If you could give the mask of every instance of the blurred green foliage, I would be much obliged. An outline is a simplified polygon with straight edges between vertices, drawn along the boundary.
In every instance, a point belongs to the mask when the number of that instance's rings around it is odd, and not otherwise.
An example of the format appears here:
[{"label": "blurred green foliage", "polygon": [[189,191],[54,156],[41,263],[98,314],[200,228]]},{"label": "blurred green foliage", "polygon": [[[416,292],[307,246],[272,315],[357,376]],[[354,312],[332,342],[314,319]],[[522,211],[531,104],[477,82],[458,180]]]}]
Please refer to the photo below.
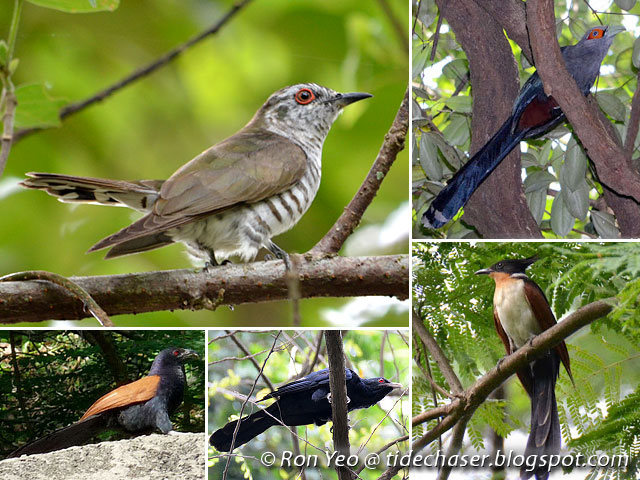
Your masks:
[{"label": "blurred green foliage", "polygon": [[[413,229],[414,239],[433,235],[423,230],[419,220],[443,185],[467,159],[471,140],[472,86],[469,82],[469,67],[465,52],[461,49],[445,19],[436,37],[438,11],[434,0],[413,0],[416,18],[413,39],[412,82],[413,90],[412,129],[414,133],[412,149]],[[528,140],[522,158],[524,186],[529,207],[544,236],[550,238],[620,237],[613,215],[604,208],[593,209],[594,202],[603,194],[602,186],[588,167],[587,157],[573,138],[566,123],[536,140]],[[558,42],[561,46],[576,44],[590,27],[602,23],[606,25],[625,25],[629,30],[616,36],[608,54],[604,59],[596,85],[597,91],[595,97],[604,113],[609,117],[620,137],[624,140],[629,122],[631,101],[636,88],[636,78],[640,55],[640,42],[637,38],[640,6],[632,0],[632,9],[628,14],[612,1],[599,3],[597,18],[588,2],[570,2],[555,0]],[[441,232],[449,238],[477,238],[477,233],[460,222],[453,222]],[[511,42],[514,56],[520,67],[521,85],[535,71],[516,44]],[[435,37],[438,41],[433,62],[431,58]],[[557,195],[548,195],[548,188],[558,191]],[[636,150],[640,145],[640,135],[635,142]]]},{"label": "blurred green foliage", "polygon": [[[356,192],[369,169],[400,104],[407,85],[408,46],[399,39],[393,23],[377,2],[343,1],[255,0],[236,15],[220,32],[185,52],[174,62],[90,108],[63,121],[62,126],[34,134],[14,144],[0,187],[3,223],[0,238],[0,274],[40,268],[64,275],[103,275],[185,267],[190,265],[180,245],[104,262],[102,253],[84,254],[91,245],[140,217],[132,210],[60,204],[43,193],[20,189],[16,184],[29,170],[120,179],[163,179],[207,147],[240,129],[272,92],[288,84],[311,81],[342,91],[366,91],[375,97],[349,108],[334,126],[325,144],[323,178],[316,201],[294,230],[276,238],[279,245],[289,252],[306,252],[324,235]],[[233,6],[233,1],[203,1],[140,0],[123,2],[114,12],[73,15],[24,3],[15,54],[21,60],[13,78],[16,85],[43,84],[42,94],[69,103],[87,98],[217,22]],[[165,312],[117,317],[116,325],[193,326],[232,325],[291,325],[291,315],[288,301],[197,312]],[[382,226],[393,211],[406,204],[408,187],[408,153],[402,152],[365,215],[361,227]],[[317,312],[341,307],[349,300],[319,299],[300,302],[303,325],[320,326],[329,322]],[[389,246],[373,237],[359,254],[407,253],[407,236]],[[353,324],[407,325],[406,310],[400,313],[353,319]],[[405,27],[409,16],[407,2],[388,2],[396,22]],[[0,33],[8,29],[12,8],[1,8]],[[78,325],[96,325],[89,318]]]},{"label": "blurred green foliage", "polygon": [[[450,361],[465,388],[490,369],[505,355],[504,348],[496,332],[492,313],[494,282],[485,276],[477,276],[473,273],[506,258],[524,258],[537,254],[540,259],[527,270],[527,275],[543,289],[558,320],[590,302],[616,297],[618,303],[609,315],[576,332],[566,340],[577,388],[573,387],[565,371],[561,370],[556,389],[564,445],[569,444],[571,454],[626,453],[638,463],[637,450],[633,443],[637,437],[640,383],[640,299],[640,243],[477,242],[416,242],[413,246],[413,307]],[[492,399],[483,404],[467,427],[472,448],[479,450],[489,445],[485,438],[487,425],[505,438],[516,428],[527,434],[530,415],[529,399],[514,375],[506,384],[506,402]],[[412,414],[416,415],[434,407],[435,395],[440,406],[450,401],[433,390],[424,373],[429,369],[437,383],[446,389],[446,382],[432,358],[427,356],[414,337],[414,357],[419,361],[413,371]],[[413,427],[414,438],[418,438],[435,425],[431,422]],[[442,448],[434,443],[432,449]]]},{"label": "blurred green foliage", "polygon": [[[242,406],[242,400],[236,393],[247,396],[258,374],[256,366],[225,332],[210,331],[208,342],[209,379],[208,408],[209,434],[236,418]],[[368,378],[381,376],[408,387],[410,356],[408,331],[355,331],[344,332],[344,349],[348,367],[354,369],[359,376]],[[363,458],[367,453],[376,451],[389,442],[408,434],[408,394],[399,399],[400,390],[395,390],[376,405],[367,409],[353,410],[349,414],[351,452]],[[291,381],[303,372],[316,371],[328,367],[323,331],[283,331],[278,338],[273,352],[266,363],[264,372],[275,387]],[[229,478],[252,478],[256,479],[271,478],[291,479],[298,478],[299,470],[291,468],[267,468],[258,461],[262,452],[274,452],[278,464],[283,452],[292,452],[292,437],[285,428],[276,426],[271,428],[236,451],[242,455],[231,459]],[[307,479],[333,478],[326,464],[325,450],[333,452],[331,421],[323,426],[310,425],[296,428],[297,434],[312,445],[299,441],[302,455],[317,455],[320,468],[310,468],[305,471]],[[263,365],[278,332],[236,332],[232,335],[252,354],[259,367]],[[227,462],[227,457],[210,448],[209,479],[220,479]],[[260,377],[251,400],[259,399],[271,391]],[[381,471],[364,469],[359,475],[364,479],[378,478]],[[384,452],[406,453],[407,443],[400,442]],[[244,415],[252,413],[255,409],[251,402],[245,406]]]},{"label": "blurred green foliage", "polygon": [[[3,457],[20,446],[77,421],[96,400],[116,387],[146,376],[155,357],[161,350],[172,346],[194,349],[204,360],[204,331],[149,331],[21,331],[0,331],[0,423],[4,426],[1,430],[0,457]],[[171,420],[176,431],[200,432],[204,431],[204,364],[202,360],[190,360],[185,365],[187,381],[183,404]],[[105,352],[96,341],[97,335],[112,345],[113,351]],[[100,435],[102,440],[114,440],[124,436],[117,431]],[[126,369],[122,373],[108,355],[114,353]],[[12,342],[15,346],[15,355],[18,371],[13,363]]]}]

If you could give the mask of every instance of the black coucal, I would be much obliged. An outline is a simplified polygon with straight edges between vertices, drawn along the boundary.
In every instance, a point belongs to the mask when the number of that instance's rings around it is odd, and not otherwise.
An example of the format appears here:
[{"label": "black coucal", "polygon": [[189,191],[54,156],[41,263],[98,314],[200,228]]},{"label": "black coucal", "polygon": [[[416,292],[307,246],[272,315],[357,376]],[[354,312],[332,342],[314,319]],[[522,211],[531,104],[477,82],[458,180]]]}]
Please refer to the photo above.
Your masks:
[{"label": "black coucal", "polygon": [[[272,426],[283,424],[289,426],[295,426],[315,424],[319,426],[332,419],[332,411],[328,368],[312,373],[300,379],[282,386],[264,397],[260,401],[275,398],[275,402],[265,409],[242,418],[233,448],[243,445]],[[352,369],[345,369],[348,401],[348,411],[371,407],[381,400],[395,388],[402,388],[401,384],[392,382],[382,377],[362,379]],[[238,420],[229,423],[212,434],[209,441],[218,451],[227,452],[232,450],[233,436]]]},{"label": "black coucal", "polygon": [[[507,354],[511,354],[534,337],[557,323],[555,317],[541,288],[526,275],[525,270],[538,259],[534,256],[526,259],[511,259],[503,260],[486,269],[478,270],[475,274],[488,274],[495,282],[493,309],[495,327],[505,347]],[[543,459],[539,456],[558,454],[560,450],[561,436],[555,393],[555,386],[559,371],[560,362],[562,362],[573,384],[568,351],[564,341],[516,373],[531,400],[531,430],[525,450],[525,458],[536,455],[521,468],[521,478],[526,479],[535,474],[536,480],[546,480],[550,471],[540,463]],[[527,463],[536,461],[535,469],[528,468]]]},{"label": "black coucal", "polygon": [[172,432],[173,428],[170,417],[182,403],[186,379],[183,363],[189,358],[198,358],[198,354],[192,350],[180,348],[168,348],[161,351],[153,361],[148,375],[136,381],[119,387],[98,399],[85,413],[78,422],[53,432],[12,452],[8,458],[49,452],[83,444],[102,431],[113,429],[123,430],[130,433],[150,433],[156,429],[166,434]]}]

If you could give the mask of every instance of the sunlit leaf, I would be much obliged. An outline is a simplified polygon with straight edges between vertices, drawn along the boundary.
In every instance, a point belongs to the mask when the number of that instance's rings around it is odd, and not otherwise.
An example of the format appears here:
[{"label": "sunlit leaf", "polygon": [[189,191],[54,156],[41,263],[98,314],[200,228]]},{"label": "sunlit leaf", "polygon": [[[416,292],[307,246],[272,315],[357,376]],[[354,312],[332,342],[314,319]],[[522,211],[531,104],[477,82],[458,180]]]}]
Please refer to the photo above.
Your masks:
[{"label": "sunlit leaf", "polygon": [[15,91],[18,104],[16,109],[15,124],[15,128],[42,127],[54,127],[60,125],[59,112],[60,107],[65,104],[65,100],[51,98],[43,86],[39,84],[30,84],[17,87]]},{"label": "sunlit leaf", "polygon": [[84,13],[104,11],[115,11],[119,6],[120,0],[26,0],[29,2],[39,6],[58,10],[70,13]]}]

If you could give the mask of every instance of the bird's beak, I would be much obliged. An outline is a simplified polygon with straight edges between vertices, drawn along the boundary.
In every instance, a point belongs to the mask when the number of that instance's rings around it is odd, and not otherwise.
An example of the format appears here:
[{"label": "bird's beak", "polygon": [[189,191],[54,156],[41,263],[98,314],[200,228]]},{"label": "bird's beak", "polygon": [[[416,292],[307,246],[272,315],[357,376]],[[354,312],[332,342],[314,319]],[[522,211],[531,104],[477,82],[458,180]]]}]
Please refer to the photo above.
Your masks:
[{"label": "bird's beak", "polygon": [[184,350],[181,355],[181,358],[185,359],[189,359],[194,358],[199,359],[200,357],[198,353],[192,350],[188,349],[184,349]]},{"label": "bird's beak", "polygon": [[372,97],[373,95],[366,93],[355,92],[353,93],[339,94],[327,101],[335,102],[338,106],[342,108],[355,102],[368,98]]},{"label": "bird's beak", "polygon": [[402,389],[403,387],[403,385],[399,383],[389,382],[386,386],[393,388],[391,389],[397,389],[395,388]]},{"label": "bird's beak", "polygon": [[608,37],[612,37],[624,31],[626,31],[625,27],[624,27],[620,25],[612,25],[607,28],[606,32],[606,36]]},{"label": "bird's beak", "polygon": [[494,271],[489,268],[485,268],[487,269],[482,269],[475,272],[475,275],[488,275]]}]

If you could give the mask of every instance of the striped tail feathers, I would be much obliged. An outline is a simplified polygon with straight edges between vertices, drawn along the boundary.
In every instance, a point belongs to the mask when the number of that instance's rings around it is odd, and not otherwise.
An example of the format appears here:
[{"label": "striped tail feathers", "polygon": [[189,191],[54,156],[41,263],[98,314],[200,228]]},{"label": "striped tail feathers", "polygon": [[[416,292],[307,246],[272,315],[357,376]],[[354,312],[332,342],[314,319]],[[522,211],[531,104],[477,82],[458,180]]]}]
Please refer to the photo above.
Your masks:
[{"label": "striped tail feathers", "polygon": [[159,194],[163,181],[159,180],[145,180],[133,182],[93,178],[34,172],[29,172],[26,179],[19,183],[25,188],[42,190],[61,201],[67,203],[84,203],[114,206],[123,206],[144,212],[149,211]]},{"label": "striped tail feathers", "polygon": [[525,137],[526,131],[512,132],[513,117],[509,117],[506,121],[487,143],[450,179],[445,188],[441,190],[422,217],[422,224],[429,229],[435,229],[440,228],[450,221],[467,202],[471,196],[480,185],[500,163],[519,143]]}]

